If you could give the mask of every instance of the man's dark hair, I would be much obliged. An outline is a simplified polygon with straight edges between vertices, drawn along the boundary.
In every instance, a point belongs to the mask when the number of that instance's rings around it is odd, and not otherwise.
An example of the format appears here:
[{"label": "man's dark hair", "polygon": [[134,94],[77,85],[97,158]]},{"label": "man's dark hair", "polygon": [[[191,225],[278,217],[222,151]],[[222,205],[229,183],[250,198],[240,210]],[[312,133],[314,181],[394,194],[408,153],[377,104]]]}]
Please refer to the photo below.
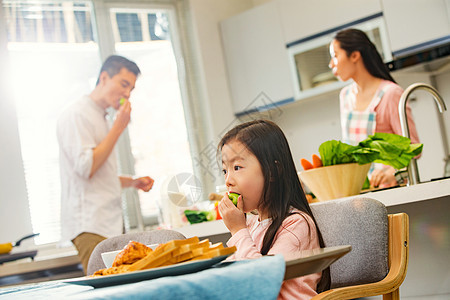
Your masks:
[{"label": "man's dark hair", "polygon": [[[112,77],[120,72],[121,69],[124,68],[133,73],[137,76],[141,73],[139,68],[136,64],[136,63],[124,57],[116,55],[111,55],[104,62],[100,71],[100,74],[104,71],[106,71],[110,77]],[[100,75],[99,76],[96,85],[99,85]]]}]

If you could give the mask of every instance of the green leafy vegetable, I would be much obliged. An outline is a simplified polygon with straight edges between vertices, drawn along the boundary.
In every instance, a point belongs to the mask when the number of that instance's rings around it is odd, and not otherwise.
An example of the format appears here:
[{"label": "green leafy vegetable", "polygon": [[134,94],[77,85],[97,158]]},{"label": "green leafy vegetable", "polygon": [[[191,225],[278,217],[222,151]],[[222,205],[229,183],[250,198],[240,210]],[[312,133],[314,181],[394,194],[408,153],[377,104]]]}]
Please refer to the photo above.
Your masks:
[{"label": "green leafy vegetable", "polygon": [[352,163],[358,162],[360,164],[364,164],[373,161],[379,157],[379,151],[375,149],[363,148],[358,146],[354,146],[335,140],[331,140],[320,144],[319,151],[323,165],[323,166],[327,166],[339,164]]},{"label": "green leafy vegetable", "polygon": [[215,215],[213,211],[205,211],[189,210],[185,210],[184,213],[186,217],[190,224],[200,223],[202,222],[215,220]]},{"label": "green leafy vegetable", "polygon": [[370,136],[365,140],[360,142],[358,146],[379,150],[380,155],[374,162],[390,165],[397,169],[401,169],[409,165],[410,160],[421,153],[423,148],[423,144],[411,144],[409,139],[405,137],[393,134],[383,133],[375,133],[374,135]]},{"label": "green leafy vegetable", "polygon": [[423,144],[411,144],[410,139],[399,135],[386,133],[375,133],[359,143],[357,146],[354,146],[334,140],[327,141],[321,144],[319,148],[319,152],[324,166],[348,163],[354,163],[365,164],[374,162],[392,166],[397,169],[401,169],[409,165],[410,160],[421,153],[423,148]]}]

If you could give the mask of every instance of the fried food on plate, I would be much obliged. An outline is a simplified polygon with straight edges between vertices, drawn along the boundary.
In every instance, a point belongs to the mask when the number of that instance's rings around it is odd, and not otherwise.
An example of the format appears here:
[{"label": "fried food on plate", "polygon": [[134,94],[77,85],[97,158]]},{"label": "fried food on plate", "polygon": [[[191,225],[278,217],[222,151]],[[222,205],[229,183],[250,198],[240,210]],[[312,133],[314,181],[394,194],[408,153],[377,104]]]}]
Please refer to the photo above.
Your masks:
[{"label": "fried food on plate", "polygon": [[[117,274],[171,265],[183,262],[204,259],[210,259],[219,256],[226,255],[236,252],[236,247],[225,248],[222,243],[210,244],[208,239],[200,241],[198,237],[194,237],[182,240],[173,240],[164,244],[160,244],[154,251],[142,244],[135,242],[130,242],[116,257],[114,261],[113,267],[97,271],[91,276],[101,276],[113,274]],[[148,254],[143,256],[144,252]]]},{"label": "fried food on plate", "polygon": [[129,265],[121,265],[117,267],[112,267],[98,270],[94,274],[90,275],[93,277],[109,275],[115,274],[119,274],[129,272]]},{"label": "fried food on plate", "polygon": [[134,241],[130,241],[124,248],[122,251],[117,254],[112,265],[114,267],[118,267],[118,266],[126,264],[126,265],[130,265],[137,261],[141,259],[153,251],[151,248],[141,243]]}]

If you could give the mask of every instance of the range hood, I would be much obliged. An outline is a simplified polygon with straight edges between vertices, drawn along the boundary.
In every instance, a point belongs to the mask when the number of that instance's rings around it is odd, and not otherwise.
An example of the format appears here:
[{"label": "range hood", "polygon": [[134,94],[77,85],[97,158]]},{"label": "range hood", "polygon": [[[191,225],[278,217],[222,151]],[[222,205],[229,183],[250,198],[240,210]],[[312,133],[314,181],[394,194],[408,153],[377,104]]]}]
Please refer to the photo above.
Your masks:
[{"label": "range hood", "polygon": [[[394,52],[393,53],[393,60],[386,64],[391,72],[408,68],[424,71],[436,73],[440,73],[449,69],[450,69],[450,35],[442,38]],[[416,68],[412,68],[410,67],[416,66]]]}]

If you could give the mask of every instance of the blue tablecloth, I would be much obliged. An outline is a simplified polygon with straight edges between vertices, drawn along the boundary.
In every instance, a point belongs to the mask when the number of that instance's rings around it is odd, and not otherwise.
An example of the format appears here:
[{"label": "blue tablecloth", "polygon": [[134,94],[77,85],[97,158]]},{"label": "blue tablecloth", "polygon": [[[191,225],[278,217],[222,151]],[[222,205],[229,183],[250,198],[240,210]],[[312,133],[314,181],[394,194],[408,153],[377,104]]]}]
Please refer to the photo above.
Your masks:
[{"label": "blue tablecloth", "polygon": [[196,273],[184,275],[166,277],[134,283],[94,289],[89,286],[82,286],[66,283],[62,281],[55,281],[24,285],[0,289],[0,299],[215,299],[276,299],[278,295],[284,276],[285,268],[285,261],[282,255],[274,255],[250,260],[240,261],[220,267],[215,267]]}]

